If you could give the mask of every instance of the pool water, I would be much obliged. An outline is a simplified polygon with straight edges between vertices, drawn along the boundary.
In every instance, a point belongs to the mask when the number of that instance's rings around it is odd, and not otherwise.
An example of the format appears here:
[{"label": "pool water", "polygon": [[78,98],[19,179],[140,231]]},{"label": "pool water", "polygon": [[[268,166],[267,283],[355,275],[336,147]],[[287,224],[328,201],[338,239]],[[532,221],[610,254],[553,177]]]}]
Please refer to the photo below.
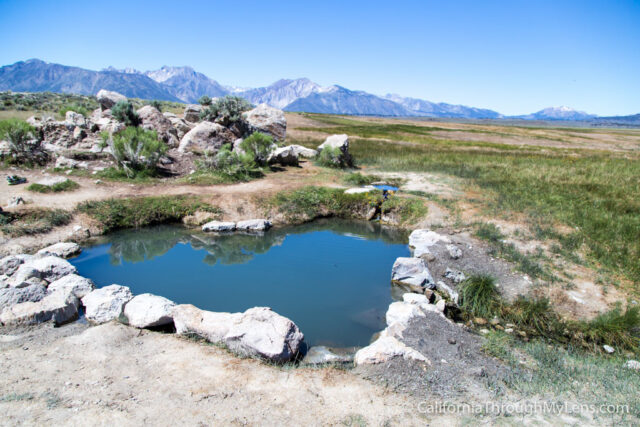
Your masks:
[{"label": "pool water", "polygon": [[377,188],[377,189],[390,191],[397,192],[399,188],[397,186],[393,186],[385,184],[374,184],[373,187]]},{"label": "pool water", "polygon": [[235,234],[219,235],[190,230],[177,226],[164,226],[114,233],[104,237],[71,261],[82,275],[90,278],[100,287],[115,283],[129,286],[134,294],[149,293],[163,296],[178,303],[190,303],[202,309],[214,311],[239,312],[255,306],[267,306],[294,321],[305,335],[307,345],[325,345],[337,347],[363,346],[368,344],[373,334],[384,328],[384,315],[392,300],[391,269],[396,257],[410,256],[403,231],[371,223],[336,220],[331,219],[298,226],[268,230],[264,235]]}]

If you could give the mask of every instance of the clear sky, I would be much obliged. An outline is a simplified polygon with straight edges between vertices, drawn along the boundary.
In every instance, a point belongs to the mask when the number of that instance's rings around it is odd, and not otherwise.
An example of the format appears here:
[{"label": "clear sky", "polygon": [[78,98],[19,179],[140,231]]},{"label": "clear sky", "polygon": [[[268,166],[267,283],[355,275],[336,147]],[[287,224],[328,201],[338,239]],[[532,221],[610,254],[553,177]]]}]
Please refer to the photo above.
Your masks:
[{"label": "clear sky", "polygon": [[306,77],[323,85],[334,84],[378,94],[395,93],[405,96],[493,109],[505,114],[529,113],[550,106],[565,105],[599,115],[640,113],[640,0],[513,1],[355,1],[345,0],[301,1],[161,1],[74,1],[0,0],[0,64],[4,65],[31,58],[92,69],[133,67],[142,70],[156,69],[163,65],[188,65],[223,84],[253,87],[267,85],[278,79]]}]

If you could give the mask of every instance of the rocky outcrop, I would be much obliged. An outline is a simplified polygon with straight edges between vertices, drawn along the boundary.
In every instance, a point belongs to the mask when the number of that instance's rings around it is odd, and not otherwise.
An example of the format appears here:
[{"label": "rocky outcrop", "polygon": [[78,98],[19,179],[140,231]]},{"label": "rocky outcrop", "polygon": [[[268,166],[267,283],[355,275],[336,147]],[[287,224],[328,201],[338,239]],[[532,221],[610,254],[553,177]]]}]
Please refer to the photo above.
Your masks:
[{"label": "rocky outcrop", "polygon": [[179,141],[177,130],[173,127],[172,122],[153,106],[146,105],[137,110],[137,113],[141,121],[140,127],[149,130],[156,131],[159,139],[166,143],[170,147],[176,147]]},{"label": "rocky outcrop", "polygon": [[107,110],[112,108],[117,102],[121,101],[125,101],[128,99],[123,95],[113,91],[108,91],[103,89],[98,92],[96,96],[102,110]]},{"label": "rocky outcrop", "polygon": [[147,293],[136,296],[127,303],[124,308],[124,314],[127,319],[129,325],[139,328],[146,328],[167,325],[173,322],[172,312],[176,304],[166,298]]},{"label": "rocky outcrop", "polygon": [[320,152],[325,148],[340,149],[342,159],[341,160],[345,165],[349,166],[353,165],[353,160],[350,154],[349,149],[349,142],[348,135],[344,134],[337,135],[332,135],[326,138],[324,142],[318,147],[317,151]]},{"label": "rocky outcrop", "polygon": [[186,122],[196,123],[200,121],[200,114],[203,108],[200,104],[191,104],[186,106],[184,112],[183,117]]},{"label": "rocky outcrop", "polygon": [[441,242],[443,243],[450,244],[451,240],[447,237],[427,229],[417,229],[412,232],[409,237],[409,245],[413,250],[413,254],[416,258],[421,256],[431,254],[429,248]]},{"label": "rocky outcrop", "polygon": [[243,313],[216,313],[200,310],[190,305],[177,305],[173,311],[173,318],[177,333],[184,334],[195,334],[204,338],[213,343],[222,343],[235,352],[245,355],[258,357],[275,362],[282,363],[293,359],[300,349],[304,336],[292,321],[264,307],[256,307],[248,310]]},{"label": "rocky outcrop", "polygon": [[85,162],[75,160],[62,156],[61,156],[56,159],[55,168],[66,168],[75,169],[73,168],[82,169],[88,169],[89,165]]},{"label": "rocky outcrop", "polygon": [[85,307],[86,318],[93,323],[104,323],[119,318],[123,311],[124,305],[132,299],[133,295],[128,287],[117,285],[114,284],[94,290],[82,298],[82,302]]},{"label": "rocky outcrop", "polygon": [[279,164],[283,166],[297,166],[299,162],[298,156],[295,149],[291,146],[287,146],[283,147],[277,148],[270,153],[267,160],[268,164]]},{"label": "rocky outcrop", "polygon": [[181,140],[195,125],[194,123],[190,123],[185,120],[181,118],[176,117],[175,115],[170,116],[166,115],[171,113],[164,113],[165,117],[170,121],[176,132],[178,139]]},{"label": "rocky outcrop", "polygon": [[202,226],[202,231],[207,232],[230,232],[236,230],[236,222],[212,221],[207,223]]},{"label": "rocky outcrop", "polygon": [[435,287],[435,283],[424,260],[419,258],[400,257],[402,258],[397,258],[392,268],[392,281],[396,283],[409,286],[419,291],[422,288],[428,288],[432,289]]},{"label": "rocky outcrop", "polygon": [[51,255],[63,258],[69,258],[78,254],[82,251],[81,247],[77,243],[71,242],[61,242],[49,246],[42,249],[37,252],[38,254],[47,255]]},{"label": "rocky outcrop", "polygon": [[286,136],[286,119],[283,111],[276,108],[271,107],[266,104],[260,104],[255,108],[243,114],[244,119],[250,127],[250,132],[258,131],[270,135],[277,141],[283,141]]},{"label": "rocky outcrop", "polygon": [[65,115],[65,123],[68,128],[73,129],[77,127],[82,129],[86,127],[87,123],[85,118],[82,114],[71,111],[67,111]]},{"label": "rocky outcrop", "polygon": [[239,230],[253,232],[257,232],[264,231],[270,228],[272,224],[269,220],[263,219],[250,219],[252,220],[239,221],[236,225],[236,229]]},{"label": "rocky outcrop", "polygon": [[0,259],[0,275],[12,275],[19,267],[22,263],[34,257],[31,255],[26,255],[9,255],[4,257]]},{"label": "rocky outcrop", "polygon": [[216,123],[205,121],[200,123],[184,135],[178,147],[178,151],[183,152],[187,151],[216,153],[223,144],[230,143],[236,139],[235,135],[228,129]]}]

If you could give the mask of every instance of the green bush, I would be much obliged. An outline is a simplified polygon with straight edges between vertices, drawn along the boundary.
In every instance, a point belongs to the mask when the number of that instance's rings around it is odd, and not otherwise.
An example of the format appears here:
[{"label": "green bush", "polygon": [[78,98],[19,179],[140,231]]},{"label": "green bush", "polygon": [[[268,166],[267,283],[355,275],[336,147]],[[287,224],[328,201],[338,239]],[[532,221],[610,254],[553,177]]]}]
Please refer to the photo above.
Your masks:
[{"label": "green bush", "polygon": [[246,181],[257,177],[262,176],[262,170],[256,163],[252,154],[248,153],[241,153],[233,152],[229,145],[224,145],[213,157],[209,152],[205,152],[204,160],[199,165],[201,169],[211,170],[223,178],[226,182],[242,181]]},{"label": "green bush", "polygon": [[349,166],[347,161],[340,148],[336,147],[326,147],[321,150],[316,159],[316,163],[321,166],[335,168],[345,168]]},{"label": "green bush", "polygon": [[251,109],[253,105],[245,99],[237,96],[228,95],[214,101],[200,113],[200,119],[218,123],[227,127],[243,123],[242,117],[242,113]]},{"label": "green bush", "polygon": [[140,173],[152,175],[157,172],[157,165],[159,160],[166,152],[167,148],[166,144],[158,140],[156,132],[134,127],[127,127],[124,130],[112,135],[103,135],[104,140],[109,147],[118,167],[122,169],[130,179]]},{"label": "green bush", "polygon": [[198,103],[203,106],[209,106],[212,104],[212,100],[209,96],[205,95],[203,95],[198,99]]},{"label": "green bush", "polygon": [[131,102],[127,100],[121,100],[116,103],[111,109],[112,116],[118,121],[125,124],[127,126],[132,126],[134,127],[140,125],[140,119]]},{"label": "green bush", "polygon": [[162,104],[161,102],[157,100],[152,100],[149,105],[153,107],[159,111],[162,112]]},{"label": "green bush", "polygon": [[201,202],[198,198],[191,196],[160,196],[158,197],[147,197],[124,199],[111,199],[96,201],[88,201],[81,203],[78,207],[79,211],[88,215],[97,220],[102,226],[104,232],[127,228],[137,228],[150,225],[173,222],[177,222],[189,215],[193,215],[197,210],[218,213],[219,209]]},{"label": "green bush", "polygon": [[72,191],[80,187],[76,182],[69,179],[63,182],[57,183],[51,186],[34,183],[28,186],[26,190],[41,193],[49,193],[53,192],[55,193],[59,192]]},{"label": "green bush", "polygon": [[52,209],[37,208],[23,211],[9,213],[5,213],[0,230],[9,237],[17,237],[25,235],[31,235],[49,232],[55,227],[69,224],[73,216],[68,212],[61,209]]},{"label": "green bush", "polygon": [[359,172],[354,172],[346,175],[343,179],[343,181],[345,184],[361,186],[365,185],[369,185],[374,182],[381,181],[381,177],[374,175],[364,175]]},{"label": "green bush", "polygon": [[244,139],[240,146],[241,149],[247,153],[252,155],[256,164],[260,166],[265,166],[269,155],[273,149],[274,143],[273,138],[269,135],[259,132],[253,132],[250,136]]},{"label": "green bush", "polygon": [[486,318],[491,318],[499,313],[501,307],[499,294],[493,277],[486,275],[472,275],[461,284],[459,291],[460,299],[460,307],[474,316]]},{"label": "green bush", "polygon": [[81,114],[86,117],[88,116],[90,112],[89,111],[86,107],[77,103],[74,103],[70,104],[66,104],[59,109],[58,112],[59,116],[63,118],[65,117],[68,111],[72,111]]},{"label": "green bush", "polygon": [[14,119],[0,120],[0,140],[5,140],[9,142],[9,161],[12,163],[29,165],[42,164],[46,163],[48,156],[42,147],[42,140],[41,136],[36,129],[23,120]]}]

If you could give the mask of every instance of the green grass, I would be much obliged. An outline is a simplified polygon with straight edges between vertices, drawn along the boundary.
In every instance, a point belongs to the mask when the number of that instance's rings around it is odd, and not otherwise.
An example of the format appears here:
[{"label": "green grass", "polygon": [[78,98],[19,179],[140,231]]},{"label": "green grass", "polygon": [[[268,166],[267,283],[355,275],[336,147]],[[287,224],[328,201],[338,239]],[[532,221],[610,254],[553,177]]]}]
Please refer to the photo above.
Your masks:
[{"label": "green grass", "polygon": [[360,186],[369,185],[375,182],[381,181],[380,177],[376,175],[364,175],[359,172],[352,172],[344,176],[343,182],[348,185],[353,185]]},{"label": "green grass", "polygon": [[310,186],[295,190],[280,193],[263,202],[266,209],[280,213],[291,222],[305,222],[322,217],[338,217],[343,218],[366,219],[366,215],[372,207],[379,207],[385,214],[397,215],[400,219],[401,224],[413,222],[426,214],[427,209],[422,200],[418,198],[393,196],[384,202],[381,192],[375,192],[356,194],[345,194],[344,189]]},{"label": "green grass", "polygon": [[[345,132],[351,136],[350,151],[360,164],[387,171],[407,171],[443,173],[466,179],[482,190],[484,203],[495,214],[510,212],[524,213],[531,223],[554,228],[559,224],[569,225],[574,230],[567,239],[559,239],[559,245],[567,253],[574,253],[576,248],[584,248],[588,262],[633,282],[632,291],[640,295],[640,211],[640,162],[637,155],[601,151],[539,147],[516,148],[502,144],[448,140],[436,140],[424,134],[429,131],[409,124],[397,125],[377,123],[370,125],[351,119],[320,117],[313,115],[313,119],[337,124],[343,127],[309,128],[318,131],[332,133]],[[413,135],[413,143],[399,143],[370,138],[383,138],[398,141],[412,141],[406,135]]]},{"label": "green grass", "polygon": [[6,212],[0,215],[0,230],[4,234],[10,237],[17,237],[27,235],[31,235],[49,232],[55,227],[69,224],[72,218],[72,214],[62,209],[50,209],[39,208],[35,209],[28,209],[15,212]]},{"label": "green grass", "polygon": [[487,319],[491,318],[500,312],[501,306],[499,293],[495,284],[495,279],[489,276],[483,275],[472,275],[462,283],[459,289],[460,303],[460,308],[474,315]]},{"label": "green grass", "polygon": [[192,196],[160,196],[158,197],[146,197],[122,199],[110,199],[98,201],[89,201],[81,203],[78,207],[78,211],[86,214],[97,220],[102,226],[103,232],[110,232],[118,229],[135,228],[164,223],[178,222],[188,215],[193,215],[197,210],[209,212],[220,213],[219,209],[202,202],[199,198]]},{"label": "green grass", "polygon": [[57,183],[51,186],[34,183],[28,186],[27,189],[29,191],[41,193],[56,193],[61,192],[72,191],[81,187],[74,181],[68,179],[63,182]]},{"label": "green grass", "polygon": [[[637,425],[640,419],[640,375],[633,371],[622,367],[627,358],[586,353],[580,349],[571,347],[567,349],[539,341],[523,343],[504,333],[497,331],[488,335],[483,349],[491,355],[503,360],[510,366],[511,371],[504,384],[508,390],[519,394],[524,398],[547,399],[551,398],[555,402],[567,401],[592,405],[628,405],[629,413],[607,414],[603,413],[595,414],[595,420],[626,425]],[[530,361],[524,366],[519,362],[524,359]],[[503,395],[506,390],[493,390]]]}]

